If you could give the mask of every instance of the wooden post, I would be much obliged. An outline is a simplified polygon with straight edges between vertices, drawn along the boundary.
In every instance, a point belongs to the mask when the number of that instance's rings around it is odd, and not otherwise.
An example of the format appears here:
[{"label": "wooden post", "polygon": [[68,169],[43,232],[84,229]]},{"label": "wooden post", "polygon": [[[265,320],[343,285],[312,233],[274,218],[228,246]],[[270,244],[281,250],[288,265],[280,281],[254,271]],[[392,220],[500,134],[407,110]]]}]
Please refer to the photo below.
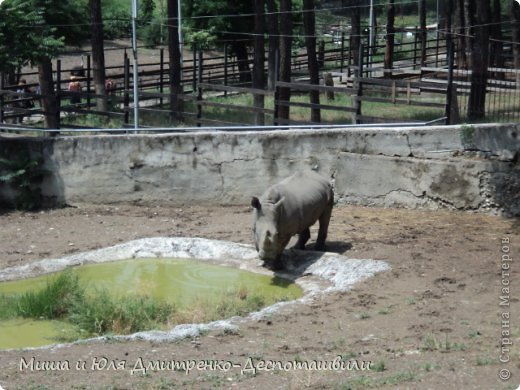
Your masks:
[{"label": "wooden post", "polygon": [[361,122],[360,117],[362,113],[362,101],[359,99],[362,97],[363,93],[362,81],[360,80],[363,76],[363,44],[360,44],[359,51],[359,62],[356,74],[357,91],[356,91],[354,108],[356,109],[353,120],[354,124],[360,124]]},{"label": "wooden post", "polygon": [[[341,34],[341,46],[340,65],[340,73],[343,73],[344,65],[344,60],[345,44],[344,46],[345,40],[345,36],[343,31]],[[342,76],[340,76],[340,83],[342,80]]]},{"label": "wooden post", "polygon": [[164,80],[164,50],[162,47],[160,50],[160,66],[159,85],[159,91],[161,95],[160,100],[159,99],[161,108],[163,104],[163,99],[162,95],[164,90],[163,84]]},{"label": "wooden post", "polygon": [[4,97],[3,93],[4,87],[4,77],[3,73],[0,72],[0,124],[4,122]]},{"label": "wooden post", "polygon": [[124,98],[123,102],[124,108],[124,122],[127,126],[129,123],[129,82],[130,66],[129,59],[126,52],[125,51],[124,60]]},{"label": "wooden post", "polygon": [[445,107],[446,125],[453,124],[456,118],[453,118],[454,111],[452,110],[452,106],[454,102],[453,95],[455,91],[453,87],[453,81],[454,59],[454,45],[451,41],[448,50],[448,82],[446,94],[446,109]]},{"label": "wooden post", "polygon": [[274,106],[273,121],[273,125],[276,126],[278,125],[279,105],[278,103],[279,99],[279,87],[276,86],[276,82],[279,81],[279,50],[277,47],[275,54],[275,59],[274,64],[275,70],[274,79],[275,77],[274,84],[274,95],[273,100]]},{"label": "wooden post", "polygon": [[91,90],[91,56],[89,55],[87,55],[87,109],[90,109],[91,105],[90,88]]},{"label": "wooden post", "polygon": [[192,90],[194,94],[197,90],[197,49],[196,45],[193,45],[193,53],[192,61],[193,59],[192,68]]},{"label": "wooden post", "polygon": [[413,60],[414,70],[417,63],[417,55],[418,37],[418,30],[417,26],[415,26],[414,37],[414,51]]},{"label": "wooden post", "polygon": [[[203,93],[201,85],[203,81],[203,51],[199,49],[198,54],[198,64],[197,62],[198,70],[198,75],[197,98],[197,102],[198,102],[202,101]],[[198,103],[197,104],[197,126],[199,127],[201,126],[202,112],[202,105]]]},{"label": "wooden post", "polygon": [[56,128],[58,129],[60,128],[61,108],[61,92],[60,94],[61,88],[61,60],[58,59],[56,64],[57,68],[56,73],[56,86],[55,90],[56,96]]},{"label": "wooden post", "polygon": [[351,74],[352,56],[352,44],[353,40],[351,35],[349,38],[349,49],[348,62],[347,77],[350,78]]},{"label": "wooden post", "polygon": [[[224,46],[224,85],[227,86],[228,84],[228,46],[226,43]],[[224,91],[224,96],[227,97],[227,91]]]}]

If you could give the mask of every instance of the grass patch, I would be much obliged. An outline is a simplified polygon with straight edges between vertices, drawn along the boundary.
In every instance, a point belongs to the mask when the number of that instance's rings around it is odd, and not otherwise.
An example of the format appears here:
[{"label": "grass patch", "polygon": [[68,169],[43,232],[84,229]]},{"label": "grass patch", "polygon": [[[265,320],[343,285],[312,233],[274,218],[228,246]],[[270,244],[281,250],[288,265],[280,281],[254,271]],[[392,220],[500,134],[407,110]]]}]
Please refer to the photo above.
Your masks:
[{"label": "grass patch", "polygon": [[372,371],[378,372],[382,372],[386,370],[386,366],[384,361],[381,360],[381,361],[376,362],[371,368]]},{"label": "grass patch", "polygon": [[60,320],[70,322],[77,328],[60,341],[69,341],[86,337],[115,334],[128,334],[140,331],[170,327],[178,324],[208,322],[244,314],[261,309],[268,303],[264,297],[250,292],[244,287],[224,292],[208,298],[197,297],[184,309],[179,310],[175,305],[145,296],[131,295],[120,297],[113,296],[106,290],[86,291],[85,287],[80,284],[78,276],[70,272],[65,272],[48,279],[46,286],[40,290],[17,294],[0,294],[0,320],[20,317],[37,319]]},{"label": "grass patch", "polygon": [[410,382],[414,381],[418,379],[418,375],[411,371],[400,371],[390,375],[383,377],[378,378],[374,377],[363,376],[352,379],[343,384],[340,388],[344,390],[352,390],[368,388],[377,388],[385,386],[395,386],[405,382]]},{"label": "grass patch", "polygon": [[462,351],[466,351],[466,346],[464,343],[452,342],[448,340],[448,335],[446,334],[444,342],[439,342],[434,334],[429,334],[424,337],[423,341],[423,345],[421,348],[422,351],[438,351],[443,352]]},{"label": "grass patch", "polygon": [[493,365],[498,363],[497,359],[492,357],[486,357],[479,356],[476,360],[476,365],[478,366]]},{"label": "grass patch", "polygon": [[370,314],[366,312],[363,312],[358,315],[359,320],[360,319],[363,320],[371,318]]}]

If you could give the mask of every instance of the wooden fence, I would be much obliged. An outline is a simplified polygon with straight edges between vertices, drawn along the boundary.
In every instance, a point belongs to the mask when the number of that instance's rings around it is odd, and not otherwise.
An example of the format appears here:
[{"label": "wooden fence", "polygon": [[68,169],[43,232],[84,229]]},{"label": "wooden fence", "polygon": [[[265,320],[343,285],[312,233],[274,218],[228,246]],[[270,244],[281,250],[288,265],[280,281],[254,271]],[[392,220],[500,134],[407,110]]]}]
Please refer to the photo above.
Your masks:
[{"label": "wooden fence", "polygon": [[[278,109],[283,106],[302,111],[316,109],[325,112],[336,112],[336,118],[329,120],[326,115],[321,123],[372,123],[413,121],[394,115],[379,115],[378,107],[405,106],[428,110],[423,121],[448,121],[455,110],[462,116],[467,104],[470,72],[452,69],[451,77],[447,65],[446,43],[436,35],[427,41],[426,57],[421,66],[420,42],[416,33],[412,39],[396,45],[396,68],[391,70],[392,79],[385,79],[380,76],[389,71],[382,68],[380,51],[385,46],[361,47],[361,67],[353,66],[352,49],[343,35],[339,43],[335,41],[328,42],[319,53],[323,74],[331,73],[335,80],[336,86],[310,85],[307,81],[307,57],[305,52],[297,53],[292,57],[293,79],[291,83],[277,82],[275,90],[251,89],[249,84],[241,84],[237,59],[229,55],[226,49],[223,54],[214,55],[198,52],[183,61],[183,94],[174,96],[183,103],[179,112],[172,112],[168,105],[171,97],[169,91],[169,64],[165,60],[164,49],[159,49],[159,61],[139,64],[139,94],[140,110],[144,115],[142,126],[158,126],[152,119],[159,116],[168,117],[189,125],[303,124],[310,123],[310,119],[298,117],[278,118]],[[82,84],[81,92],[68,92],[69,75],[78,69],[62,69],[60,60],[55,64],[55,92],[59,106],[57,115],[62,129],[87,126],[73,124],[66,118],[86,114],[113,119],[123,127],[131,125],[132,119],[133,84],[131,63],[124,52],[122,66],[110,66],[106,68],[107,79],[114,83],[107,96],[96,96],[93,90],[92,70],[89,56],[78,80]],[[489,68],[492,77],[488,82],[488,116],[502,120],[518,120],[520,116],[519,70]],[[39,118],[43,115],[36,83],[27,83],[32,92],[17,92],[17,85],[4,85],[4,80],[0,76],[0,123],[10,123],[9,128],[26,127],[29,123],[37,127],[39,123],[25,118]],[[317,91],[323,95],[320,105],[310,103],[305,97],[312,91]],[[288,101],[279,100],[277,92],[280,88],[290,88],[293,98]],[[95,110],[96,99],[108,99],[110,108],[106,111]],[[338,102],[327,100],[325,96],[332,93],[349,97]],[[263,105],[253,104],[255,97],[262,96]],[[35,102],[33,107],[25,106],[25,102]],[[33,72],[21,76],[35,78]],[[244,98],[235,99],[238,94]],[[454,90],[456,99],[452,100]]]}]

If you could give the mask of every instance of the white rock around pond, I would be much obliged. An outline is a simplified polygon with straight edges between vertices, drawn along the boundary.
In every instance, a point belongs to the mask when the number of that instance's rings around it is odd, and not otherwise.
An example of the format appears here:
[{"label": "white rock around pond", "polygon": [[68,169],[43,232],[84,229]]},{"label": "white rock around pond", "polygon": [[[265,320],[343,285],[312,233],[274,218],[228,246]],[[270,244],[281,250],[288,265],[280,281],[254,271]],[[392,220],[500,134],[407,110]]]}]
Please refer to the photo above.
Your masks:
[{"label": "white rock around pond", "polygon": [[[165,237],[156,237],[136,240],[106,248],[76,254],[57,259],[45,259],[25,265],[0,270],[0,282],[31,277],[63,270],[68,267],[87,264],[108,262],[136,258],[157,258],[168,257],[192,259],[196,261],[205,261],[224,266],[233,267],[266,275],[275,275],[292,280],[304,290],[303,297],[293,301],[281,302],[250,314],[246,317],[237,317],[205,324],[185,324],[176,326],[169,331],[147,331],[124,336],[113,336],[109,338],[126,340],[137,339],[159,341],[172,341],[190,336],[193,337],[211,329],[230,330],[237,330],[241,322],[249,320],[258,320],[276,311],[289,310],[295,305],[308,303],[321,295],[333,292],[349,290],[354,283],[370,277],[379,272],[389,270],[390,266],[386,262],[367,259],[351,259],[334,253],[292,250],[285,250],[284,259],[287,269],[281,272],[273,272],[263,267],[253,246],[229,242],[199,238]],[[103,336],[98,338],[78,341],[77,343],[106,341],[107,337]]]}]

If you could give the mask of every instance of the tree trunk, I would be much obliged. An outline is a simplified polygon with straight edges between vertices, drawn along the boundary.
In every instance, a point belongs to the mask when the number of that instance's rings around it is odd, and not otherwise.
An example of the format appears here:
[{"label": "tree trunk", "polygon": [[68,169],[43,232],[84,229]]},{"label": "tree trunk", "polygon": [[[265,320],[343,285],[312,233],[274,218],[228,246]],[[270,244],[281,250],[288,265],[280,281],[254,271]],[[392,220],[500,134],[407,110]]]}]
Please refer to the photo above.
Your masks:
[{"label": "tree trunk", "polygon": [[465,26],[466,26],[464,14],[464,0],[455,0],[455,5],[454,9],[455,15],[453,22],[453,29],[452,29],[454,36],[453,36],[456,48],[456,64],[459,69],[467,69],[468,67],[466,53],[466,49]]},{"label": "tree trunk", "polygon": [[105,87],[105,69],[104,46],[103,21],[102,19],[101,0],[90,0],[89,2],[91,21],[91,37],[92,55],[93,75],[93,79],[96,95],[104,97],[102,98],[96,98],[96,106],[99,111],[107,111],[107,103]]},{"label": "tree trunk", "polygon": [[[319,67],[316,52],[315,23],[314,0],[303,0],[303,21],[305,40],[309,67],[310,83],[313,85],[319,85]],[[319,108],[311,108],[311,122],[317,123],[321,122],[321,114]],[[320,105],[320,94],[318,90],[310,91],[310,103]]]},{"label": "tree trunk", "polygon": [[[491,35],[490,56],[490,65],[499,68],[504,68],[504,61],[501,25],[501,7],[500,0],[493,0],[493,10],[491,18],[490,35]],[[495,79],[503,79],[504,73],[502,72],[496,72]]]},{"label": "tree trunk", "polygon": [[453,1],[455,0],[446,0],[445,8],[444,13],[445,11],[445,22],[444,37],[446,40],[446,48],[449,48],[451,44],[452,40],[453,22],[453,17],[452,15],[454,10],[453,9],[454,6]]},{"label": "tree trunk", "polygon": [[[291,61],[292,39],[292,4],[291,0],[280,0],[280,50],[280,73],[279,77],[282,82],[291,82]],[[280,88],[278,96],[279,100],[288,102],[290,99],[291,92],[290,88]],[[289,107],[285,105],[281,105],[278,110],[278,117],[281,119],[288,120],[290,112]]]},{"label": "tree trunk", "polygon": [[421,52],[420,62],[421,66],[425,66],[426,57],[427,51],[427,40],[426,17],[426,0],[419,0],[419,8],[420,30]]},{"label": "tree trunk", "polygon": [[269,41],[268,58],[268,89],[272,91],[275,89],[275,85],[277,74],[277,58],[279,47],[279,42],[278,17],[276,5],[275,0],[266,0],[267,10],[267,29],[269,36],[268,43]]},{"label": "tree trunk", "polygon": [[178,96],[182,94],[181,77],[181,55],[179,46],[178,23],[178,5],[177,0],[168,0],[167,4],[168,22],[168,41],[169,63],[170,110],[171,119],[181,120],[183,108],[182,101]]},{"label": "tree trunk", "polygon": [[236,41],[232,44],[232,48],[237,58],[237,64],[239,72],[239,79],[241,83],[247,83],[251,82],[251,71],[249,63],[249,59],[247,47],[246,43],[241,41]]},{"label": "tree trunk", "polygon": [[391,78],[392,76],[393,60],[394,50],[395,30],[394,26],[395,16],[395,0],[389,0],[387,11],[386,42],[384,58],[384,68],[390,70],[383,75],[387,78]]},{"label": "tree trunk", "polygon": [[[255,30],[254,47],[254,57],[253,80],[253,88],[260,89],[264,89],[265,85],[264,74],[265,50],[265,41],[264,37],[265,27],[265,18],[264,11],[265,13],[264,0],[255,0],[254,3],[255,21],[254,26]],[[254,95],[254,104],[256,108],[264,109],[264,95],[257,94],[259,95]],[[255,124],[261,126],[265,124],[264,112],[257,112],[255,115]]]},{"label": "tree trunk", "polygon": [[472,67],[470,95],[468,101],[468,119],[471,121],[483,119],[485,116],[485,102],[488,73],[489,53],[489,34],[490,8],[488,0],[479,0],[474,3],[475,7],[475,13],[470,15],[469,25],[474,26],[471,32],[474,37],[471,47]]},{"label": "tree trunk", "polygon": [[351,48],[352,62],[355,66],[359,66],[359,49],[361,42],[361,17],[360,4],[359,0],[354,0],[352,5],[351,12]]},{"label": "tree trunk", "polygon": [[[516,1],[512,1],[512,19],[513,53],[513,60],[515,69],[520,69],[520,5]],[[516,72],[516,77],[517,89],[520,89],[520,72]]]},{"label": "tree trunk", "polygon": [[[41,88],[42,102],[44,114],[44,127],[47,129],[55,129],[59,128],[59,123],[57,101],[54,86],[52,68],[52,63],[50,57],[41,61],[38,65],[38,72],[40,87]],[[52,133],[53,136],[59,133]]]}]

